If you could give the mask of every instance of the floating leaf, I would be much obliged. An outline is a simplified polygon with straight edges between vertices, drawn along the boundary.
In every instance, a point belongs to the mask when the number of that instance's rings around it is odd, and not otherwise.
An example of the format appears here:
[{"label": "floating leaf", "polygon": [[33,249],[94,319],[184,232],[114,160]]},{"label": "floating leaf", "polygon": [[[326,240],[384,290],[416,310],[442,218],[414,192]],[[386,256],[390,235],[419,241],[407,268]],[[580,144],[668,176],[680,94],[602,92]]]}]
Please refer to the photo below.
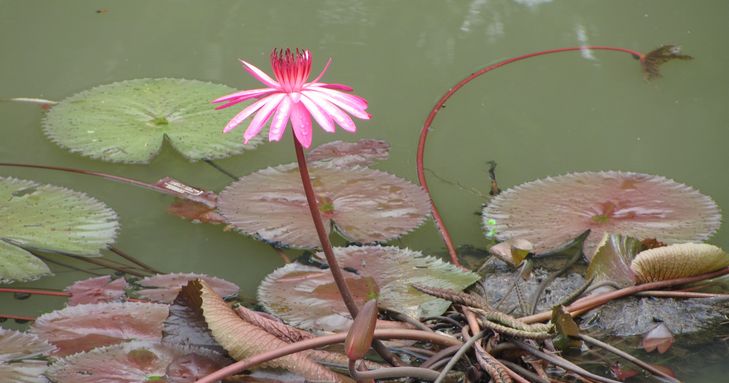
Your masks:
[{"label": "floating leaf", "polygon": [[687,277],[707,273],[729,266],[729,255],[719,248],[708,244],[684,243],[646,250],[638,254],[629,267],[636,273],[638,282],[643,283]]},{"label": "floating leaf", "polygon": [[[241,360],[254,355],[284,347],[288,344],[258,327],[243,320],[202,280],[196,280],[190,282],[185,288],[188,296],[195,297],[195,303],[199,305],[209,328],[214,338],[227,351],[229,355],[237,360]],[[283,368],[304,376],[309,380],[341,381],[342,377],[328,370],[309,358],[309,352],[300,352],[267,362],[258,366],[265,368]]]},{"label": "floating leaf", "polygon": [[603,281],[610,281],[622,286],[627,286],[635,284],[635,274],[630,268],[630,264],[642,247],[641,242],[633,238],[621,235],[605,234],[604,238],[595,255],[591,260],[586,273],[587,278],[593,278],[593,283],[597,283]]},{"label": "floating leaf", "polygon": [[661,77],[659,67],[666,62],[674,60],[693,60],[692,56],[681,54],[680,46],[672,45],[664,45],[644,55],[640,60],[645,77],[650,80]]},{"label": "floating leaf", "polygon": [[68,355],[78,352],[87,351],[95,347],[110,345],[129,340],[145,340],[160,341],[162,334],[162,324],[168,314],[168,306],[159,304],[125,302],[127,303],[110,303],[88,304],[72,306],[43,315],[37,318],[30,331],[47,340],[59,348],[57,355]]},{"label": "floating leaf", "polygon": [[164,323],[162,342],[164,343],[198,347],[206,348],[224,355],[225,351],[215,340],[208,327],[202,312],[200,293],[198,289],[189,284],[182,287],[179,293],[169,308],[169,314]]},{"label": "floating leaf", "polygon": [[65,289],[71,296],[67,303],[70,306],[81,304],[117,302],[122,301],[125,296],[128,285],[124,278],[119,278],[112,280],[111,276],[105,276],[97,277],[75,282],[75,283]]},{"label": "floating leaf", "polygon": [[161,78],[157,79],[137,79],[102,85],[79,93],[65,99],[51,109],[44,121],[44,128],[48,137],[61,146],[74,152],[97,159],[114,162],[133,163],[148,163],[160,150],[164,140],[191,161],[228,157],[253,148],[261,139],[254,138],[248,145],[244,145],[240,136],[222,134],[222,127],[237,113],[233,109],[217,111],[210,107],[210,101],[220,95],[235,90],[227,86],[193,80]]},{"label": "floating leaf", "polygon": [[0,177],[0,214],[3,218],[3,224],[0,228],[0,283],[8,283],[16,280],[23,281],[33,280],[50,273],[48,267],[23,248],[65,253],[86,256],[98,256],[100,249],[105,248],[114,241],[118,225],[115,212],[102,203],[82,193],[56,186],[39,184],[32,181]]},{"label": "floating leaf", "polygon": [[240,288],[236,285],[223,279],[206,275],[191,273],[174,273],[170,274],[160,274],[142,279],[138,283],[139,285],[152,288],[137,291],[137,295],[143,298],[160,303],[172,303],[182,287],[190,281],[197,279],[202,279],[218,293],[221,297],[230,297],[238,295]]},{"label": "floating leaf", "polygon": [[608,171],[576,173],[529,182],[510,189],[495,197],[483,211],[484,223],[492,222],[498,239],[503,241],[513,238],[522,238],[534,243],[536,254],[544,254],[559,248],[588,229],[592,230],[583,244],[583,252],[591,259],[605,232],[626,235],[640,239],[653,238],[666,243],[674,243],[705,240],[719,228],[721,217],[718,207],[711,199],[690,187],[662,177],[638,173]]},{"label": "floating leaf", "polygon": [[307,155],[307,159],[311,162],[329,163],[337,167],[367,166],[378,160],[384,160],[388,158],[390,145],[385,141],[370,139],[363,139],[356,142],[333,141],[319,146],[310,151]]},{"label": "floating leaf", "polygon": [[644,335],[641,345],[646,352],[651,352],[657,349],[660,354],[665,353],[670,348],[674,341],[673,335],[666,325],[660,322],[657,326]]},{"label": "floating leaf", "polygon": [[[388,173],[360,167],[341,169],[330,166],[311,166],[310,173],[324,223],[328,231],[331,225],[348,240],[360,243],[371,243],[387,241],[398,237],[418,227],[430,212],[428,197],[420,187]],[[220,193],[218,204],[219,210],[229,223],[244,233],[256,236],[268,242],[302,248],[315,248],[320,246],[311,217],[296,164],[290,164],[262,170],[241,178]]]},{"label": "floating leaf", "polygon": [[165,345],[148,341],[134,341],[117,345],[97,348],[93,350],[69,356],[54,363],[47,372],[48,377],[55,383],[95,383],[99,382],[132,383],[152,382],[157,381],[169,383],[191,383],[225,366],[225,361],[218,355],[205,350],[179,346]]},{"label": "floating leaf", "polygon": [[[380,308],[393,310],[417,318],[443,314],[451,302],[430,296],[416,290],[413,285],[461,290],[479,279],[477,274],[463,271],[438,259],[423,255],[419,252],[393,247],[366,246],[362,247],[333,248],[340,266],[345,270],[345,278],[357,304],[361,306],[367,300],[378,299]],[[292,262],[268,275],[258,288],[259,301],[268,311],[294,326],[312,330],[343,331],[350,327],[351,318],[340,297],[330,271]]]},{"label": "floating leaf", "polygon": [[47,362],[37,359],[46,356],[55,350],[54,346],[41,339],[34,335],[0,328],[0,382],[17,383],[45,383],[46,381],[42,375],[45,371],[47,367]]}]

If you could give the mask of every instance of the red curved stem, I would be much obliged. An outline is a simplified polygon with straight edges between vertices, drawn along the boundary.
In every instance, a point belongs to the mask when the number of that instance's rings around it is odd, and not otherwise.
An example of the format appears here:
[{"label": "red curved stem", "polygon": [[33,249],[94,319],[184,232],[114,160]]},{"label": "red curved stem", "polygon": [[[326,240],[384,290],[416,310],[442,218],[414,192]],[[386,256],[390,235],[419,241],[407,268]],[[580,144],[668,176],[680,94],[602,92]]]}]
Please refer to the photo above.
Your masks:
[{"label": "red curved stem", "polygon": [[[577,47],[560,48],[536,52],[513,57],[485,67],[469,75],[447,91],[439,100],[432,109],[425,121],[419,137],[416,160],[416,164],[418,179],[420,184],[430,197],[430,192],[425,175],[424,168],[424,157],[426,141],[428,133],[437,114],[447,100],[461,88],[474,79],[486,73],[511,63],[527,59],[533,57],[563,52],[583,50],[587,49],[594,50],[598,50],[615,51],[627,53],[638,59],[643,59],[643,54],[639,52],[625,48],[605,46],[583,46]],[[436,206],[431,196],[430,200],[433,218],[443,238],[453,264],[461,266],[457,258],[457,253],[451,237]]]},{"label": "red curved stem", "polygon": [[[306,350],[344,342],[347,335],[346,333],[340,333],[338,334],[323,336],[305,340],[285,346],[275,350],[252,356],[246,359],[237,362],[214,372],[196,381],[195,383],[213,383],[226,377],[240,372],[262,363],[294,353]],[[418,330],[388,329],[376,329],[374,333],[374,339],[404,339],[425,341],[446,346],[462,345],[462,342],[450,337],[435,333]]]},{"label": "red curved stem", "polygon": [[0,314],[0,319],[9,319],[25,321],[33,321],[37,318],[25,316],[21,316],[9,314]]},{"label": "red curved stem", "polygon": [[70,297],[71,293],[63,291],[53,291],[30,289],[3,288],[0,288],[0,293],[16,293],[36,295],[54,296],[61,297]]}]

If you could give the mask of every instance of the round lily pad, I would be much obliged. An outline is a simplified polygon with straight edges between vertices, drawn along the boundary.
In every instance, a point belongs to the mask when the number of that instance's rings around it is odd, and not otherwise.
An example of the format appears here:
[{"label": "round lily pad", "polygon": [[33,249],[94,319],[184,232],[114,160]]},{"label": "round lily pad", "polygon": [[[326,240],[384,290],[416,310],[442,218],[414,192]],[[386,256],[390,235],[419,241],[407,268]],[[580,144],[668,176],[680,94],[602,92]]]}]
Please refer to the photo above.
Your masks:
[{"label": "round lily pad", "polygon": [[[345,274],[345,279],[358,306],[371,299],[378,299],[379,307],[399,312],[417,318],[440,315],[450,306],[450,302],[427,295],[413,288],[413,284],[445,289],[462,290],[479,279],[477,274],[464,271],[450,264],[416,251],[394,247],[368,246],[355,247],[334,248],[335,255]],[[295,263],[290,263],[268,275],[259,287],[258,294],[259,302],[270,312],[293,326],[311,330],[338,331],[346,330],[351,323],[351,318],[343,302],[329,270]]]},{"label": "round lily pad", "polygon": [[575,173],[533,181],[511,188],[493,199],[483,211],[484,226],[494,229],[499,240],[518,238],[525,239],[533,243],[535,253],[541,254],[556,250],[589,229],[590,233],[583,243],[583,251],[588,258],[592,257],[605,233],[628,235],[641,240],[651,238],[670,244],[705,240],[718,229],[721,219],[719,208],[711,198],[691,187],[660,176],[628,172],[606,171]]},{"label": "round lily pad", "polygon": [[[384,172],[361,167],[340,168],[328,165],[312,165],[309,170],[323,220],[328,231],[333,228],[349,241],[360,243],[374,243],[388,241],[405,234],[419,226],[429,214],[430,208],[427,195],[420,187],[408,181]],[[261,170],[244,177],[230,185],[221,192],[218,199],[218,210],[227,222],[243,232],[274,244],[299,248],[315,248],[320,246],[310,214],[300,177],[296,164],[288,164]]]},{"label": "round lily pad", "polygon": [[164,140],[189,160],[215,159],[227,157],[252,148],[262,140],[256,138],[244,146],[240,137],[222,134],[222,129],[235,114],[233,109],[217,111],[210,106],[210,100],[235,89],[223,85],[193,80],[166,78],[128,80],[100,86],[78,93],[63,100],[48,112],[43,125],[48,137],[61,146],[73,152],[104,161],[131,163],[149,163],[160,150]]},{"label": "round lily pad", "polygon": [[0,214],[3,218],[3,223],[0,227],[0,283],[33,280],[50,273],[48,267],[24,249],[34,249],[85,256],[99,256],[99,250],[113,243],[118,227],[117,217],[115,212],[102,203],[82,193],[56,186],[39,184],[32,181],[0,177]]}]

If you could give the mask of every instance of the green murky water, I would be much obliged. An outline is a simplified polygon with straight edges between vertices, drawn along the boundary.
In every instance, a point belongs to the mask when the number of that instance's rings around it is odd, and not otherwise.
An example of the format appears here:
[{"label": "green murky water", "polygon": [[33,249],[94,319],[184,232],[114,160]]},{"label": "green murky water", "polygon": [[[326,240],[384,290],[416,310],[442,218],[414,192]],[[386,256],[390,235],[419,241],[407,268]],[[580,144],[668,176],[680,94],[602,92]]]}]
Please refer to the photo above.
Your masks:
[{"label": "green murky water", "polygon": [[[56,100],[99,84],[141,77],[178,77],[207,80],[247,89],[256,83],[241,70],[237,58],[244,58],[268,70],[268,53],[272,47],[305,47],[313,50],[316,71],[329,56],[335,60],[324,80],[347,83],[369,100],[373,120],[360,122],[356,137],[383,138],[392,144],[391,159],[377,167],[415,180],[415,151],[420,127],[434,103],[451,85],[480,67],[511,56],[544,49],[584,44],[611,45],[646,51],[665,43],[679,43],[696,60],[670,63],[663,68],[664,78],[654,82],[643,81],[639,65],[625,54],[612,52],[566,53],[522,62],[483,76],[458,93],[440,113],[429,138],[426,167],[450,183],[431,177],[431,189],[458,244],[484,245],[476,211],[484,200],[473,188],[487,194],[486,160],[497,160],[500,185],[506,187],[545,176],[585,170],[623,170],[659,174],[696,187],[729,209],[728,151],[729,53],[721,41],[729,34],[729,3],[723,0],[583,1],[536,0],[404,1],[319,0],[311,1],[23,1],[0,0],[0,97],[42,97]],[[117,246],[164,271],[195,271],[216,275],[240,283],[243,295],[253,297],[259,280],[283,262],[269,247],[216,226],[194,225],[165,213],[171,198],[94,178],[44,171],[1,168],[0,173],[83,190],[113,207],[122,219]],[[168,175],[200,187],[219,190],[231,181],[204,163],[190,163],[167,149],[149,166],[115,165],[91,160],[66,152],[47,140],[39,128],[43,112],[37,105],[0,103],[1,161],[38,163],[92,169],[152,181]],[[222,161],[218,164],[241,176],[268,165],[294,161],[290,136],[280,143],[262,145],[258,150]],[[1,312],[35,316],[63,304],[57,300],[37,298],[19,303],[4,295],[0,297]],[[427,224],[397,243],[430,253],[443,250],[433,224]],[[28,285],[59,288],[86,275],[59,269],[57,275]],[[729,372],[726,367],[707,366],[706,375],[689,380],[712,382]],[[355,140],[347,132],[329,136],[317,130],[314,144],[336,139]],[[729,227],[723,226],[710,242],[729,248]]]}]

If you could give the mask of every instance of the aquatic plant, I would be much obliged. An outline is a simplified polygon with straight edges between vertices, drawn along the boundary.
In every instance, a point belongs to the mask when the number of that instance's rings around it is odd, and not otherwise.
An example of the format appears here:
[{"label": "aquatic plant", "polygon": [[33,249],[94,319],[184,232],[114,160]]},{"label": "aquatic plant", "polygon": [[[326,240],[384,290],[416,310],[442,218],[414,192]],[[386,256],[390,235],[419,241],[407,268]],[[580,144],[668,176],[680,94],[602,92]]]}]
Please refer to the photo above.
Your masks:
[{"label": "aquatic plant", "polygon": [[172,303],[182,287],[192,280],[203,280],[219,295],[225,298],[234,297],[238,295],[240,289],[238,285],[220,278],[194,273],[170,273],[168,274],[159,274],[143,278],[135,283],[142,287],[135,292],[135,295],[147,300],[160,303]]},{"label": "aquatic plant", "polygon": [[40,383],[45,383],[47,382],[43,374],[47,367],[47,362],[43,359],[49,356],[49,354],[55,351],[55,347],[46,341],[34,335],[6,329],[0,328],[0,381],[5,382]]},{"label": "aquatic plant", "polygon": [[163,142],[167,142],[176,150],[191,161],[224,158],[253,148],[262,140],[254,140],[245,144],[231,137],[220,134],[216,127],[232,117],[232,112],[214,112],[207,109],[207,101],[214,95],[233,90],[228,86],[193,80],[166,78],[129,80],[100,86],[70,96],[51,108],[43,122],[45,134],[57,144],[76,153],[96,159],[113,162],[134,163],[149,163],[161,149]]},{"label": "aquatic plant", "polygon": [[483,211],[483,221],[495,220],[496,237],[500,240],[515,238],[526,239],[533,243],[535,254],[543,254],[556,250],[588,229],[590,233],[583,243],[583,251],[588,259],[592,258],[604,233],[622,234],[641,239],[654,238],[666,243],[674,243],[705,240],[718,229],[721,219],[719,208],[711,198],[688,186],[663,177],[631,172],[608,171],[575,173],[533,181],[511,188],[493,199]]},{"label": "aquatic plant", "polygon": [[693,276],[715,271],[729,266],[729,255],[720,248],[711,244],[689,243],[683,243],[641,251],[632,261],[630,268],[636,274],[636,278],[639,283],[653,282]]},{"label": "aquatic plant", "polygon": [[34,280],[51,273],[47,265],[29,251],[36,250],[89,257],[100,256],[100,251],[113,243],[118,227],[116,213],[104,204],[83,193],[56,186],[39,184],[32,181],[4,177],[0,177],[0,212],[3,217],[3,224],[0,228],[0,283]]},{"label": "aquatic plant", "polygon": [[215,99],[213,103],[224,103],[215,109],[223,109],[251,99],[259,99],[245,108],[228,122],[224,129],[225,133],[235,128],[247,118],[255,113],[243,136],[246,143],[260,133],[267,121],[271,119],[268,137],[270,141],[280,141],[286,128],[290,120],[296,141],[307,148],[312,144],[312,132],[311,117],[313,116],[322,129],[330,133],[335,132],[335,123],[346,131],[355,132],[357,127],[347,113],[361,119],[369,119],[370,115],[366,111],[368,102],[363,98],[352,94],[344,93],[353,89],[345,85],[319,82],[331,63],[331,58],[317,77],[308,83],[312,61],[312,56],[309,50],[272,50],[270,58],[276,81],[262,71],[244,60],[240,60],[245,70],[252,76],[263,84],[266,88],[241,91]]}]

